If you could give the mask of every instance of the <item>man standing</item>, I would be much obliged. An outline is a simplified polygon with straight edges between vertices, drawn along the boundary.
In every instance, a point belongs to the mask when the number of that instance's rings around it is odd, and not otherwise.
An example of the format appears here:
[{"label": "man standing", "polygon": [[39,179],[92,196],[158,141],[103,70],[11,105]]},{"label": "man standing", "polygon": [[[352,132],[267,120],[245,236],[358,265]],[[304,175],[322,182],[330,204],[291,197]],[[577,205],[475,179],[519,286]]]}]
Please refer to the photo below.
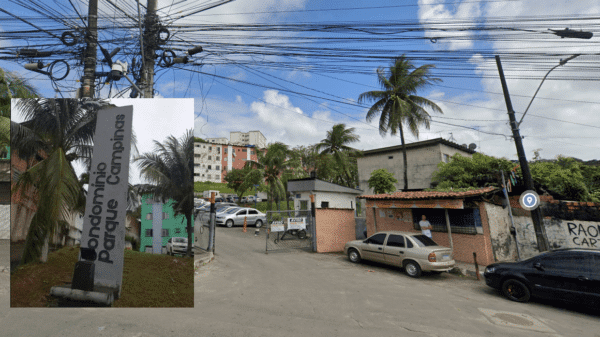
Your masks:
[{"label": "man standing", "polygon": [[430,238],[432,237],[431,233],[431,229],[432,227],[429,221],[427,220],[425,215],[422,215],[422,219],[419,223],[421,229],[423,234]]}]

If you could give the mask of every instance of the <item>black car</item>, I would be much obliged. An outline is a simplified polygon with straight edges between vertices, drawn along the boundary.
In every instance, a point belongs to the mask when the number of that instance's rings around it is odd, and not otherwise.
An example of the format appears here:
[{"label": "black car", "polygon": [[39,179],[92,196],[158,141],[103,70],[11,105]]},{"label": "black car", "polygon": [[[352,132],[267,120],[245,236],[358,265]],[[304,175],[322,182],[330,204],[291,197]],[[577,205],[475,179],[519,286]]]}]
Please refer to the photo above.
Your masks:
[{"label": "black car", "polygon": [[512,263],[495,263],[487,266],[484,273],[485,280],[487,285],[500,291],[511,300],[519,302],[527,302],[532,296],[600,306],[600,251],[596,250],[576,249],[562,249],[543,253],[524,261]]}]

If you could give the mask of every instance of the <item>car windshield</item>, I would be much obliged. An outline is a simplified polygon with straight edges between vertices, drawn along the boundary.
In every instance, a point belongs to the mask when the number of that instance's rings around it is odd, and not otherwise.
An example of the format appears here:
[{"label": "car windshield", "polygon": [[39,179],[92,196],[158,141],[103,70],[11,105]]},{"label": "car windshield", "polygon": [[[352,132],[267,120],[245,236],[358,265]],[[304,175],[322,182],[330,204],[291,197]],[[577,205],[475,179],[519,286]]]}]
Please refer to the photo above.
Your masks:
[{"label": "car windshield", "polygon": [[187,239],[185,238],[173,238],[173,242],[178,243],[186,243],[187,241]]},{"label": "car windshield", "polygon": [[416,235],[412,236],[413,240],[417,243],[418,246],[422,247],[433,246],[437,246],[437,243],[435,242],[430,238],[425,235]]}]

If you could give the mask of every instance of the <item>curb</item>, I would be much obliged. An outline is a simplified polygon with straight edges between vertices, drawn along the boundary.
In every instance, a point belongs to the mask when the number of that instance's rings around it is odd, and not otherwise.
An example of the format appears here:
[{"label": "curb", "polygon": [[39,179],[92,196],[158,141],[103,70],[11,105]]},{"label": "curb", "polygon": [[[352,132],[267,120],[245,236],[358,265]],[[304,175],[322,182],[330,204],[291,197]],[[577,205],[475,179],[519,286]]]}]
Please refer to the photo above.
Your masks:
[{"label": "curb", "polygon": [[199,268],[206,264],[212,262],[210,261],[214,260],[214,255],[212,251],[210,252],[209,252],[201,254],[202,256],[195,259],[194,264],[194,269]]}]

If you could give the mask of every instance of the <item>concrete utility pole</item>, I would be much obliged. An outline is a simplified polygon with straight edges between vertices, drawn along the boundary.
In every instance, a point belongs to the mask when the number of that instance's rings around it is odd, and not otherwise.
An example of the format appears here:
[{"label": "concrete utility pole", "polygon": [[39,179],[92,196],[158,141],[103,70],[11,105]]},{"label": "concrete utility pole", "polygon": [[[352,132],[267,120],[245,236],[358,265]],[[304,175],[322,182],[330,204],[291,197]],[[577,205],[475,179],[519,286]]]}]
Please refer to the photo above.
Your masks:
[{"label": "concrete utility pole", "polygon": [[[527,189],[535,191],[531,175],[522,142],[522,138],[519,129],[515,116],[507,86],[502,67],[499,55],[496,55],[495,57],[500,77],[504,95],[514,139],[525,184]],[[542,223],[543,221],[539,207],[531,211],[531,214],[539,250],[541,252],[547,251],[547,245],[543,231]]]},{"label": "concrete utility pole", "polygon": [[87,47],[84,54],[84,74],[81,81],[82,83],[81,89],[79,97],[93,98],[95,90],[95,76],[97,53],[97,40],[98,42],[97,24],[98,0],[89,0],[88,17],[88,24],[86,34]]},{"label": "concrete utility pole", "polygon": [[153,98],[154,77],[155,57],[155,53],[157,45],[158,21],[156,14],[157,4],[157,0],[148,0],[147,5],[147,10],[145,20],[144,45],[144,60],[142,72],[143,92],[143,98]]}]

